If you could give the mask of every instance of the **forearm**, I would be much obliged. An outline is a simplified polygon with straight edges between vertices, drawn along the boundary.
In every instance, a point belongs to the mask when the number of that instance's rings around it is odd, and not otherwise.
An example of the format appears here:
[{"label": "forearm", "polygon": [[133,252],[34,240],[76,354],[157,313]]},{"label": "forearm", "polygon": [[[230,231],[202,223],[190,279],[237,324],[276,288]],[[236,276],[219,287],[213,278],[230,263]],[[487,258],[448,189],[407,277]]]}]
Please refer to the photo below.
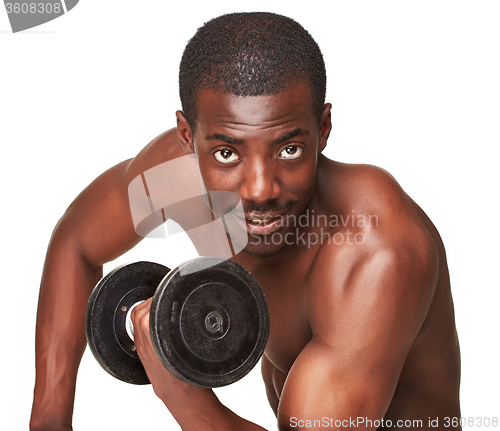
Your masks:
[{"label": "forearm", "polygon": [[90,265],[81,255],[70,239],[64,240],[53,238],[48,251],[42,279],[37,316],[36,341],[36,377],[33,406],[30,426],[32,430],[45,429],[71,429],[71,425],[77,370],[86,345],[84,329],[84,317],[86,304],[91,290],[102,274],[102,267]]},{"label": "forearm", "polygon": [[151,299],[136,306],[132,312],[131,317],[134,327],[134,342],[140,359],[156,394],[160,398],[179,424],[183,431],[203,431],[207,430],[230,431],[260,431],[264,429],[240,417],[222,404],[211,389],[193,386],[178,379],[163,366],[155,352],[151,341],[149,320]]},{"label": "forearm", "polygon": [[157,394],[164,403],[176,420],[183,431],[204,431],[208,430],[229,431],[264,431],[262,427],[238,416],[228,408],[221,403],[215,394],[212,389],[194,387],[179,381],[179,383],[173,391],[165,387],[164,394],[156,390]]}]

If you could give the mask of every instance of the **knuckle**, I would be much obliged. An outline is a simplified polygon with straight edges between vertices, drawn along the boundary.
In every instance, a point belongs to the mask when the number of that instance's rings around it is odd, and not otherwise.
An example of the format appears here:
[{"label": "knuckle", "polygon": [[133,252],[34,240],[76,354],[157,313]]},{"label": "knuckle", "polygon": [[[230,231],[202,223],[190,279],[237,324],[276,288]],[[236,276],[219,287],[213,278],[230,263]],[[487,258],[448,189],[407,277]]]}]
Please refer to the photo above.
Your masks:
[{"label": "knuckle", "polygon": [[133,323],[135,323],[136,318],[137,320],[137,315],[138,311],[137,308],[139,307],[135,307],[131,310],[130,315],[130,317]]}]

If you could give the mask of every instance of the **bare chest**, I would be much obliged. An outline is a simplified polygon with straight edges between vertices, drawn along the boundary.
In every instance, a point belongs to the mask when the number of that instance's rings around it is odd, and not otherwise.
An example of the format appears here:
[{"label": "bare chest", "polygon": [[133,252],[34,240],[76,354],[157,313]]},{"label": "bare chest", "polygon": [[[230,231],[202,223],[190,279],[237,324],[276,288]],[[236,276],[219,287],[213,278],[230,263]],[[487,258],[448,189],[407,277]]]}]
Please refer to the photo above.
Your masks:
[{"label": "bare chest", "polygon": [[286,375],[297,357],[312,337],[307,317],[307,280],[301,278],[293,280],[289,277],[282,277],[281,280],[267,280],[263,285],[270,311],[270,332],[266,350],[266,357],[282,372]]}]

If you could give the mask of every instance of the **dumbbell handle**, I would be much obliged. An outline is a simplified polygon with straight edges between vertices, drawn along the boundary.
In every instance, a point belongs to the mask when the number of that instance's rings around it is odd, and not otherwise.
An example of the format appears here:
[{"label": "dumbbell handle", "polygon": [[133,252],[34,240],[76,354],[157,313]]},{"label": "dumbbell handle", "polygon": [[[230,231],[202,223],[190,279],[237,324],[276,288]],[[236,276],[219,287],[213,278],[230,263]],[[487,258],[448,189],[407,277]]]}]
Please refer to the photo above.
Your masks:
[{"label": "dumbbell handle", "polygon": [[125,324],[127,333],[133,342],[134,340],[134,326],[131,319],[131,313],[134,308],[140,304],[144,302],[144,300],[141,300],[132,305],[129,309],[126,316]]}]

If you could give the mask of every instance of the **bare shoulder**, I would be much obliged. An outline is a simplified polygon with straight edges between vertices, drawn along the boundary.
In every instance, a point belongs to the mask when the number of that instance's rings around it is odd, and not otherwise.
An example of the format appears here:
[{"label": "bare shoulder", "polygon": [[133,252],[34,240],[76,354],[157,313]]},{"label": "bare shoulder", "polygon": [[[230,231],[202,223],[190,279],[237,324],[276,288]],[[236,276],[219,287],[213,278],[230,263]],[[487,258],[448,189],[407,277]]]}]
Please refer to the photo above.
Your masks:
[{"label": "bare shoulder", "polygon": [[126,180],[130,180],[151,168],[165,162],[181,157],[185,154],[179,142],[175,127],[159,135],[143,148],[134,158],[129,160],[127,164]]},{"label": "bare shoulder", "polygon": [[[405,299],[404,303],[408,313],[413,305],[418,315],[428,309],[436,285],[439,263],[439,253],[435,238],[430,228],[431,224],[423,212],[402,189],[395,179],[383,169],[369,165],[351,165],[325,160],[325,165],[319,176],[320,192],[328,207],[327,211],[335,216],[336,225],[330,225],[329,242],[323,241],[314,264],[314,286],[322,286],[322,291],[310,296],[317,299],[313,308],[315,313],[322,307],[331,310],[331,304],[337,304],[365,307],[367,302],[361,298],[378,297]],[[390,300],[383,305],[388,313]],[[359,299],[348,302],[349,297]]]},{"label": "bare shoulder", "polygon": [[[321,201],[326,203],[326,212],[343,216],[344,223],[339,223],[339,227],[351,227],[367,235],[377,242],[398,244],[425,245],[426,240],[432,242],[432,224],[420,207],[410,198],[391,174],[382,168],[373,165],[347,164],[324,159],[323,168],[319,176],[319,188],[321,195]],[[348,215],[351,216],[347,223],[345,221]]]},{"label": "bare shoulder", "polygon": [[173,129],[161,134],[144,147],[136,157],[122,162],[112,167],[98,177],[81,192],[70,205],[58,224],[54,232],[53,240],[72,244],[91,263],[98,265],[114,259],[136,245],[142,238],[136,234],[130,212],[128,194],[128,186],[133,179],[147,170],[166,161],[182,156],[184,153],[177,139],[176,131]]}]

